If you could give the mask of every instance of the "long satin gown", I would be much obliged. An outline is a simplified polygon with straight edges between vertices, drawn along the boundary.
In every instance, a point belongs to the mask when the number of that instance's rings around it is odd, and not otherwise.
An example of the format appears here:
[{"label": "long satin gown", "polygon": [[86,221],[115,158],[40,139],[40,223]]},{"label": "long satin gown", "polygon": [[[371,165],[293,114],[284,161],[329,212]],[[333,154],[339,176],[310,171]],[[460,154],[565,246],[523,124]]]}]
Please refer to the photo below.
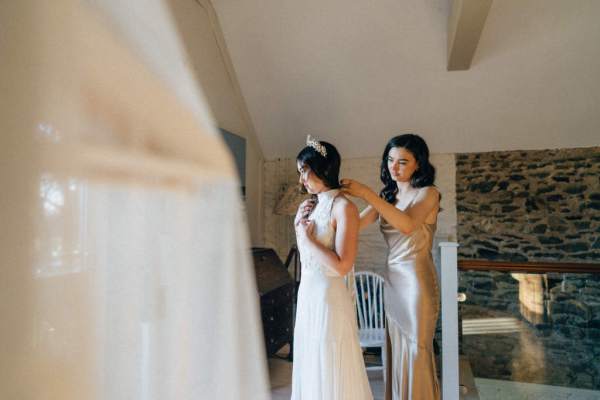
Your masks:
[{"label": "long satin gown", "polygon": [[[304,250],[304,243],[298,243],[302,264],[302,273],[298,296],[297,309],[294,337],[294,357],[291,400],[373,400],[360,347],[355,307],[350,290],[346,286],[345,279],[336,271],[318,262],[309,252]],[[331,212],[333,201],[340,191],[336,189],[319,194],[318,203],[309,218],[315,222],[314,236],[324,245],[330,249],[334,248],[335,231],[331,223]]]},{"label": "long satin gown", "polygon": [[[436,272],[431,253],[436,224],[423,224],[410,234],[406,235],[397,230],[380,217],[380,228],[389,247],[384,292],[387,330],[387,362],[385,400],[439,400],[440,394],[433,351],[433,339],[439,312],[439,293]],[[411,201],[405,208],[413,205]]]}]

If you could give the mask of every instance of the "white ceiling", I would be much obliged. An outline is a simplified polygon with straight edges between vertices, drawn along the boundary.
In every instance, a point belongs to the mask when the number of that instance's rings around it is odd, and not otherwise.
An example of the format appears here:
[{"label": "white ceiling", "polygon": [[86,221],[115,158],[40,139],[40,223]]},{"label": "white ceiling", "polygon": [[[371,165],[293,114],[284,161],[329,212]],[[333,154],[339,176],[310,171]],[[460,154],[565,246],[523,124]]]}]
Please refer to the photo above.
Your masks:
[{"label": "white ceiling", "polygon": [[471,69],[467,71],[446,72],[447,22],[451,2],[443,0],[213,0],[229,52],[262,149],[267,159],[296,156],[308,132],[336,145],[344,157],[378,157],[390,136],[408,131],[422,134],[434,153],[600,146],[600,0],[496,0],[491,7]]}]

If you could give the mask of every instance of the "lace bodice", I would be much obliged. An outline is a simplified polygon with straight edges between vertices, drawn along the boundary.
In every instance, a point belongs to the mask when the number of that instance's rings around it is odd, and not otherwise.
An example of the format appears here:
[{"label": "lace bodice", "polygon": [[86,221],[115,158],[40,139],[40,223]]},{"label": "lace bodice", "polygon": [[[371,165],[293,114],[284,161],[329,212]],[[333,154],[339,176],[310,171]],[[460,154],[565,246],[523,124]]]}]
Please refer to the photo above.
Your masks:
[{"label": "lace bodice", "polygon": [[[335,248],[335,231],[332,224],[331,213],[334,201],[339,193],[339,189],[332,189],[318,194],[318,202],[308,219],[314,221],[314,235],[317,240],[325,246],[331,249]],[[298,242],[299,249],[302,267],[302,272],[319,272],[329,276],[340,276],[338,272],[328,267],[321,265],[313,256],[309,251],[305,249],[304,243]]]}]

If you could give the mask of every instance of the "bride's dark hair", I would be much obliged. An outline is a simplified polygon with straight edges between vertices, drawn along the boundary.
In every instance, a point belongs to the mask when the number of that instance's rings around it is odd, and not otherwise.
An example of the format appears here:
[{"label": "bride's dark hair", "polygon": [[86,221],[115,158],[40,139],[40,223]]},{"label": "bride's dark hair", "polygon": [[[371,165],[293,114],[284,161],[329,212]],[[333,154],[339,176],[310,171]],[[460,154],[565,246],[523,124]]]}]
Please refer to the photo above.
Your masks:
[{"label": "bride's dark hair", "polygon": [[334,145],[324,141],[318,142],[326,149],[326,156],[324,156],[311,146],[307,146],[300,151],[296,158],[297,162],[303,165],[307,165],[326,186],[331,189],[336,189],[341,187],[339,180],[339,173],[341,162],[341,157]]},{"label": "bride's dark hair", "polygon": [[380,197],[384,198],[388,203],[395,204],[398,188],[396,183],[392,178],[389,171],[387,161],[390,150],[397,147],[406,149],[415,157],[418,167],[411,177],[410,183],[412,187],[419,188],[433,185],[435,180],[435,168],[429,161],[429,150],[427,144],[420,136],[413,134],[403,134],[392,138],[387,144],[383,153],[380,170],[380,177],[384,186],[380,193]]}]

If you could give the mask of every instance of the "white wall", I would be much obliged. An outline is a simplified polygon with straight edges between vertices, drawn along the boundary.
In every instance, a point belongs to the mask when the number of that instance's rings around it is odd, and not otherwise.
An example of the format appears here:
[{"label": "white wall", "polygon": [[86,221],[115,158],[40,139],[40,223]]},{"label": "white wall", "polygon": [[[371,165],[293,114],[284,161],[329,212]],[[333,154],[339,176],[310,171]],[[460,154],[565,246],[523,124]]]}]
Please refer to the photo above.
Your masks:
[{"label": "white wall", "polygon": [[246,208],[252,244],[256,245],[261,242],[262,232],[261,203],[262,189],[262,168],[263,158],[261,149],[257,142],[254,130],[241,94],[220,28],[210,2],[202,0],[169,0],[168,2],[185,45],[194,71],[219,127],[246,139]]},{"label": "white wall", "polygon": [[271,0],[219,0],[214,2],[266,159],[294,157],[307,132],[335,144],[346,157],[375,156],[391,134],[417,132],[427,140],[433,153],[447,153],[584,147],[599,146],[600,45],[599,0],[506,0],[493,2],[470,71],[446,71],[448,14],[451,2],[446,0],[390,0],[368,1],[324,0],[291,1]]}]

